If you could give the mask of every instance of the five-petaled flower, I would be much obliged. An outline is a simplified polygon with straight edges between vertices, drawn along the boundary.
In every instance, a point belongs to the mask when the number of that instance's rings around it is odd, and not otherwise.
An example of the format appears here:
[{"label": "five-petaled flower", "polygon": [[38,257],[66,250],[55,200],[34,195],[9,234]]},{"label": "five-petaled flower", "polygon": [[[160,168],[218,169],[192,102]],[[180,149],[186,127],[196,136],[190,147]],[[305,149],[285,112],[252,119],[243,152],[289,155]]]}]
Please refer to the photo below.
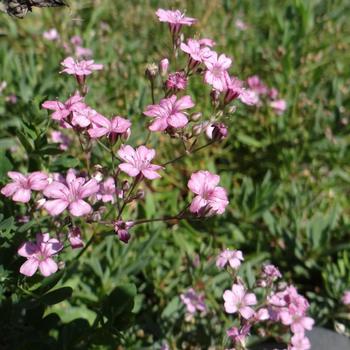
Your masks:
[{"label": "five-petaled flower", "polygon": [[210,57],[204,61],[207,69],[204,76],[204,81],[215,89],[219,91],[223,91],[226,83],[226,79],[227,69],[231,66],[232,62],[231,58],[229,58],[224,54],[219,55],[213,51]]},{"label": "five-petaled flower", "polygon": [[156,179],[162,177],[156,172],[162,168],[162,166],[151,164],[151,160],[155,157],[155,149],[150,149],[144,146],[139,146],[136,150],[128,145],[122,145],[118,152],[119,157],[125,162],[120,164],[118,168],[132,177],[140,176],[141,175],[150,180]]},{"label": "five-petaled flower", "polygon": [[181,29],[182,25],[190,26],[194,24],[197,20],[195,18],[187,17],[186,18],[185,14],[178,10],[173,11],[171,10],[157,9],[156,14],[160,22],[166,22],[169,24],[170,30],[173,35],[178,34]]},{"label": "five-petaled flower", "polygon": [[94,60],[87,60],[75,61],[73,57],[68,57],[63,61],[62,60],[61,65],[65,68],[60,72],[62,73],[63,72],[71,75],[80,76],[84,76],[90,75],[93,71],[97,70],[101,70],[103,69],[103,65],[94,63]]},{"label": "five-petaled flower", "polygon": [[203,294],[198,294],[193,288],[189,288],[186,292],[181,294],[180,297],[181,301],[185,304],[187,312],[188,312],[193,315],[197,311],[201,312],[205,312],[207,308],[206,307],[204,296]]},{"label": "five-petaled flower", "polygon": [[220,253],[216,260],[216,266],[219,268],[223,268],[227,265],[229,264],[233,269],[238,269],[241,264],[241,260],[242,262],[244,260],[243,256],[242,251],[238,250],[232,250],[226,249]]},{"label": "five-petaled flower", "polygon": [[155,131],[163,131],[170,127],[177,128],[181,128],[188,124],[188,119],[186,115],[183,111],[187,109],[191,108],[195,105],[190,96],[186,95],[178,99],[176,95],[172,95],[170,98],[166,98],[161,100],[159,104],[155,105],[148,105],[144,114],[149,117],[155,118],[148,130]]},{"label": "five-petaled flower", "polygon": [[223,295],[225,311],[230,314],[236,313],[238,312],[244,319],[248,319],[252,317],[255,313],[253,309],[250,306],[257,304],[257,300],[254,293],[247,293],[242,285],[238,284],[233,284],[231,290],[226,290]]},{"label": "five-petaled flower", "polygon": [[46,187],[43,193],[46,197],[50,199],[45,202],[44,207],[49,213],[50,215],[55,216],[61,213],[68,207],[69,212],[74,216],[82,216],[88,214],[92,211],[92,207],[86,201],[82,200],[98,192],[100,186],[94,178],[88,181],[81,177],[76,177],[73,171],[68,171],[65,184],[57,181],[54,181]]},{"label": "five-petaled flower", "polygon": [[14,181],[2,187],[1,192],[5,197],[11,197],[13,201],[25,203],[29,202],[31,197],[31,191],[42,191],[48,184],[48,176],[45,174],[39,171],[26,175],[24,175],[18,172],[10,171],[7,175]]},{"label": "five-petaled flower", "polygon": [[35,274],[38,268],[43,276],[48,276],[56,272],[58,268],[58,266],[52,256],[58,253],[62,248],[63,250],[63,246],[58,240],[54,238],[50,238],[48,233],[43,234],[36,234],[36,242],[27,242],[23,244],[18,250],[18,254],[28,259],[20,268],[20,273],[21,273],[29,277]]},{"label": "five-petaled flower", "polygon": [[198,171],[200,172],[193,173],[188,183],[188,187],[196,196],[193,200],[190,206],[190,211],[197,214],[201,215],[222,214],[229,202],[228,202],[226,190],[223,187],[217,186],[220,181],[220,176],[213,174],[208,171]]}]

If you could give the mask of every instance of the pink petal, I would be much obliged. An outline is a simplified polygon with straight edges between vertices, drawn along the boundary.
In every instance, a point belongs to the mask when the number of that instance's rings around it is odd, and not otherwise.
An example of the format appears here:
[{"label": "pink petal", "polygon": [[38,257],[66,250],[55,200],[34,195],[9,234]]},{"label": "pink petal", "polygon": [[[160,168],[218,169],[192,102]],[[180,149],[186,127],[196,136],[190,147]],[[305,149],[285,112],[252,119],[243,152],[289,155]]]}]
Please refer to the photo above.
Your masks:
[{"label": "pink petal", "polygon": [[130,176],[133,177],[137,176],[140,172],[141,171],[132,165],[128,163],[123,163],[118,165],[119,169],[120,169],[126,173]]},{"label": "pink petal", "polygon": [[14,201],[19,202],[26,203],[30,201],[31,195],[31,191],[27,189],[25,189],[19,188],[14,194],[12,198]]},{"label": "pink petal", "polygon": [[255,294],[253,293],[247,293],[244,298],[244,301],[246,305],[255,305],[257,304],[257,300]]},{"label": "pink petal", "polygon": [[54,200],[49,200],[45,202],[44,207],[48,212],[50,215],[54,216],[58,215],[62,212],[68,207],[69,203],[68,201],[61,199],[56,199]]},{"label": "pink petal", "polygon": [[48,184],[48,176],[45,174],[41,172],[35,172],[31,174],[30,174],[28,178],[29,183],[32,190],[40,191],[44,189]]},{"label": "pink petal", "polygon": [[88,133],[91,138],[99,138],[109,133],[109,130],[105,128],[103,128],[93,127],[88,130]]},{"label": "pink petal", "polygon": [[55,181],[54,181],[45,188],[43,192],[44,196],[48,197],[49,198],[54,198],[61,199],[65,200],[68,196],[69,195],[69,191],[67,187],[63,184],[59,182]]},{"label": "pink petal", "polygon": [[242,316],[243,318],[248,319],[252,317],[255,313],[253,309],[251,307],[245,306],[246,307],[241,307],[239,310],[239,312]]},{"label": "pink petal", "polygon": [[92,210],[92,207],[86,202],[80,199],[73,202],[69,205],[69,210],[72,215],[77,217],[82,216],[89,214]]},{"label": "pink petal", "polygon": [[98,192],[100,187],[96,180],[95,179],[91,179],[82,186],[79,193],[81,198],[85,198],[94,194]]},{"label": "pink petal", "polygon": [[25,242],[25,243],[21,245],[17,252],[21,256],[28,258],[30,257],[38,251],[38,248],[36,244],[32,242]]},{"label": "pink petal", "polygon": [[58,270],[58,266],[56,262],[51,258],[47,258],[39,263],[39,269],[42,275],[46,277],[54,273]]},{"label": "pink petal", "polygon": [[194,107],[195,104],[194,103],[191,97],[192,96],[187,95],[185,96],[184,96],[178,100],[177,100],[175,104],[175,108],[181,110],[188,109]]},{"label": "pink petal", "polygon": [[4,196],[9,197],[13,195],[20,187],[19,183],[9,183],[1,189],[1,192]]},{"label": "pink petal", "polygon": [[6,174],[13,180],[16,181],[23,181],[23,182],[27,181],[27,177],[22,174],[18,172],[10,171]]},{"label": "pink petal", "polygon": [[207,205],[207,201],[200,196],[196,196],[192,201],[189,210],[190,208],[190,212],[195,213],[197,213],[199,210]]},{"label": "pink petal", "polygon": [[163,117],[159,118],[157,118],[153,121],[149,127],[149,130],[152,131],[164,131],[168,126],[167,119],[169,118]]},{"label": "pink petal", "polygon": [[188,121],[187,117],[182,113],[174,113],[176,114],[172,114],[168,119],[168,124],[175,128],[181,128],[187,125]]},{"label": "pink petal", "polygon": [[28,259],[25,263],[21,265],[20,269],[20,273],[29,277],[33,276],[36,271],[37,271],[39,264],[38,260],[34,259]]},{"label": "pink petal", "polygon": [[144,169],[141,171],[142,173],[146,178],[151,180],[156,179],[161,177],[161,175],[159,175],[156,171],[149,169]]}]

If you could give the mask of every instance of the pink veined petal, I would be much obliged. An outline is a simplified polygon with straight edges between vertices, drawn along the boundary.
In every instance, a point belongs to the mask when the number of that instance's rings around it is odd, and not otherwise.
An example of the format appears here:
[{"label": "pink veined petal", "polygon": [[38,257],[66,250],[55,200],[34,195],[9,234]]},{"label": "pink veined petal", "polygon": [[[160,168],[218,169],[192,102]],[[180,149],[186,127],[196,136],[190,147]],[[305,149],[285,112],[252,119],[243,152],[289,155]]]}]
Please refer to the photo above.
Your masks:
[{"label": "pink veined petal", "polygon": [[140,158],[140,159],[150,161],[154,158],[156,153],[154,149],[149,149],[146,147],[142,145],[137,148],[136,152]]},{"label": "pink veined petal", "polygon": [[161,118],[156,118],[151,124],[149,127],[149,130],[152,131],[164,131],[168,126],[167,119],[169,118],[163,117],[159,117]]},{"label": "pink veined petal", "polygon": [[31,190],[27,189],[25,189],[19,188],[14,194],[12,198],[13,200],[17,202],[26,203],[30,201],[31,195]]},{"label": "pink veined petal", "polygon": [[244,306],[239,309],[239,313],[241,314],[243,318],[248,319],[252,317],[255,313],[253,309],[252,308],[248,306]]},{"label": "pink veined petal", "polygon": [[111,127],[114,132],[123,133],[127,131],[131,126],[131,122],[128,120],[118,116],[117,116],[113,118],[111,122]]},{"label": "pink veined petal", "polygon": [[243,286],[238,284],[233,284],[232,287],[232,291],[236,298],[240,300],[242,300],[245,294],[245,291]]},{"label": "pink veined petal", "polygon": [[32,242],[25,242],[25,243],[21,245],[17,252],[21,256],[28,258],[32,256],[36,253],[38,249],[36,244]]},{"label": "pink veined petal", "polygon": [[161,175],[159,175],[156,171],[149,169],[144,169],[141,171],[142,173],[146,178],[151,180],[156,179],[161,177]]},{"label": "pink veined petal", "polygon": [[175,128],[181,128],[187,125],[188,121],[187,117],[182,113],[179,112],[179,113],[172,114],[168,119],[168,124]]},{"label": "pink veined petal", "polygon": [[45,101],[45,102],[41,104],[42,108],[47,109],[54,111],[60,110],[65,108],[65,106],[62,102],[58,101]]},{"label": "pink veined petal", "polygon": [[303,317],[301,321],[302,324],[305,329],[310,330],[311,330],[314,324],[314,320],[310,317]]},{"label": "pink veined petal", "polygon": [[51,256],[56,254],[63,249],[63,244],[56,239],[50,239],[49,242],[45,243],[45,245],[44,249],[47,256]]},{"label": "pink veined petal", "polygon": [[81,197],[81,198],[85,198],[94,194],[98,192],[100,187],[96,180],[95,179],[91,179],[82,186],[79,193]]},{"label": "pink veined petal", "polygon": [[16,183],[10,183],[5,186],[1,189],[1,192],[4,196],[9,197],[13,195],[20,187],[20,184],[15,182]]},{"label": "pink veined petal", "polygon": [[63,184],[59,182],[55,181],[54,181],[45,188],[43,192],[44,196],[48,197],[49,198],[61,199],[65,200],[69,195],[69,191],[67,187]]},{"label": "pink veined petal", "polygon": [[36,271],[37,271],[39,264],[38,260],[34,259],[28,259],[26,262],[21,265],[20,269],[20,273],[29,277],[33,276]]},{"label": "pink veined petal", "polygon": [[86,202],[81,199],[80,199],[70,203],[69,208],[70,213],[74,216],[80,217],[88,214],[92,211],[92,207]]},{"label": "pink veined petal", "polygon": [[53,200],[49,200],[45,202],[44,207],[48,212],[50,215],[55,216],[60,214],[61,213],[68,207],[69,203],[67,200],[59,199],[55,199]]},{"label": "pink veined petal", "polygon": [[88,129],[88,133],[91,138],[99,138],[109,133],[109,129],[96,127],[95,127]]},{"label": "pink veined petal", "polygon": [[192,96],[187,95],[182,97],[175,102],[175,108],[181,110],[188,109],[194,107],[195,104],[194,103],[191,97]]},{"label": "pink veined petal", "polygon": [[118,152],[117,152],[119,157],[123,160],[127,162],[133,162],[135,155],[135,150],[129,145],[122,145]]},{"label": "pink veined petal", "polygon": [[39,263],[39,269],[42,275],[46,277],[54,273],[58,270],[58,266],[56,262],[51,258],[47,258]]},{"label": "pink veined petal", "polygon": [[22,174],[18,172],[13,171],[9,171],[7,174],[12,180],[17,181],[27,181],[27,177]]},{"label": "pink veined petal", "polygon": [[48,184],[48,176],[45,174],[41,172],[32,172],[34,173],[30,174],[28,178],[30,186],[32,190],[40,191],[44,189]]},{"label": "pink veined petal", "polygon": [[119,169],[120,169],[129,175],[129,176],[134,177],[138,175],[140,171],[135,167],[132,165],[128,163],[121,163],[123,164],[119,164]]},{"label": "pink veined petal", "polygon": [[111,121],[105,117],[98,113],[96,113],[91,117],[91,121],[95,124],[104,128],[109,129],[111,126]]},{"label": "pink veined petal", "polygon": [[247,293],[244,298],[244,301],[246,305],[255,305],[257,304],[257,300],[255,294],[253,293]]},{"label": "pink veined petal", "polygon": [[190,208],[190,212],[195,213],[197,213],[199,210],[207,205],[207,201],[200,196],[196,196],[192,201],[189,210]]}]

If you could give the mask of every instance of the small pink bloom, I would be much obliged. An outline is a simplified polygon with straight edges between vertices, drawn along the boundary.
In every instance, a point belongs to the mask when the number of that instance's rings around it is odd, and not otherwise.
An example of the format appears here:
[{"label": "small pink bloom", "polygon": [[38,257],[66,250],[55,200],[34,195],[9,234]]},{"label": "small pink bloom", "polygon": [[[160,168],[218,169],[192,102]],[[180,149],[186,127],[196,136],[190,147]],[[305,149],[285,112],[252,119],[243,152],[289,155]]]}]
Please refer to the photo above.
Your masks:
[{"label": "small pink bloom", "polygon": [[129,229],[133,226],[133,222],[131,221],[125,221],[119,220],[114,223],[114,229],[119,239],[120,240],[125,243],[128,243],[129,239],[130,241],[130,236]]},{"label": "small pink bloom", "polygon": [[227,313],[232,314],[238,312],[245,319],[249,319],[255,314],[254,310],[249,306],[253,305],[257,305],[257,301],[256,297],[254,293],[247,293],[242,285],[237,284],[233,284],[232,289],[224,291],[223,297],[225,302],[224,306]]},{"label": "small pink bloom", "polygon": [[22,265],[19,272],[29,277],[34,275],[38,268],[43,276],[48,276],[56,272],[58,269],[57,263],[52,259],[52,256],[58,253],[64,247],[58,240],[54,238],[50,238],[48,233],[44,234],[37,234],[36,238],[36,242],[27,242],[23,244],[18,250],[19,255],[27,258],[27,261]]},{"label": "small pink bloom", "polygon": [[91,49],[89,48],[85,48],[80,46],[76,46],[75,51],[75,55],[79,58],[88,58],[92,57],[93,53]]},{"label": "small pink bloom", "polygon": [[234,269],[238,269],[241,264],[241,260],[242,262],[244,260],[242,252],[239,250],[232,250],[226,249],[220,253],[216,260],[216,266],[219,268],[223,268],[228,264]]},{"label": "small pink bloom", "polygon": [[182,25],[190,26],[194,24],[197,20],[195,18],[187,17],[186,17],[184,13],[182,13],[178,10],[173,11],[169,10],[159,9],[155,12],[160,22],[167,22],[169,25],[172,34],[178,34],[181,29]]},{"label": "small pink bloom", "polygon": [[188,119],[184,111],[185,110],[194,107],[194,103],[190,96],[186,95],[178,99],[176,95],[173,95],[169,98],[162,99],[158,105],[148,105],[144,114],[149,117],[155,118],[149,128],[152,131],[162,131],[166,130],[169,126],[175,128],[181,128],[188,124]]},{"label": "small pink bloom", "polygon": [[177,72],[169,74],[166,84],[167,89],[176,91],[178,90],[182,90],[186,89],[187,85],[187,78],[185,73],[183,72]]},{"label": "small pink bloom", "polygon": [[222,53],[219,57],[216,52],[213,52],[209,58],[204,61],[207,69],[204,76],[204,81],[215,89],[219,91],[223,91],[225,87],[227,70],[232,64],[232,60]]},{"label": "small pink bloom", "polygon": [[155,149],[149,149],[144,146],[139,146],[135,151],[131,146],[127,145],[122,145],[118,152],[119,157],[125,162],[120,164],[119,163],[119,168],[130,176],[135,177],[141,175],[150,180],[156,179],[162,177],[156,172],[163,168],[161,166],[152,164],[151,161],[155,156]]},{"label": "small pink bloom", "polygon": [[80,76],[85,76],[90,75],[93,71],[97,70],[101,70],[103,69],[103,65],[94,63],[94,60],[86,60],[76,61],[71,57],[69,57],[65,59],[65,60],[61,62],[61,65],[65,68],[60,72],[62,73],[63,72],[71,75]]},{"label": "small pink bloom", "polygon": [[253,75],[255,76],[252,76],[247,79],[247,83],[250,89],[257,93],[259,95],[267,95],[269,91],[268,87],[267,87],[257,75]]},{"label": "small pink bloom", "polygon": [[277,100],[270,102],[270,107],[274,109],[277,114],[279,115],[283,114],[283,113],[287,108],[287,104],[285,100],[284,99],[280,99],[278,100]]},{"label": "small pink bloom", "polygon": [[212,47],[216,45],[215,41],[209,38],[203,38],[198,40],[201,46],[205,46]]},{"label": "small pink bloom", "polygon": [[203,40],[202,42],[197,40],[192,39],[188,39],[187,44],[183,43],[181,43],[180,47],[182,51],[188,54],[190,59],[189,64],[190,69],[192,69],[198,65],[200,63],[204,62],[210,58],[213,54],[215,52],[211,51],[208,47],[203,47]]},{"label": "small pink bloom", "polygon": [[165,58],[161,60],[159,64],[159,70],[161,75],[164,76],[167,74],[169,66],[169,60],[166,58]]},{"label": "small pink bloom", "polygon": [[237,343],[244,343],[246,338],[250,332],[251,326],[250,324],[246,324],[240,329],[236,327],[232,327],[229,329],[228,329],[226,333],[229,338],[236,344]]},{"label": "small pink bloom", "polygon": [[65,102],[64,103],[59,101],[46,101],[42,104],[42,108],[54,111],[54,112],[51,116],[53,120],[56,120],[61,121],[69,116],[73,112],[79,111],[80,110],[86,108],[86,106],[84,102],[83,101],[83,97],[80,96],[79,93],[76,93]]},{"label": "small pink bloom", "polygon": [[76,249],[84,247],[84,243],[81,236],[81,231],[78,227],[74,227],[70,229],[68,233],[68,239],[72,248],[72,249]]},{"label": "small pink bloom", "polygon": [[73,35],[75,36],[71,37],[70,41],[72,45],[73,44],[75,46],[80,46],[84,43],[83,42],[82,38],[78,35]]},{"label": "small pink bloom", "polygon": [[282,277],[282,276],[278,268],[275,266],[271,264],[267,264],[263,266],[263,276],[266,277],[270,278],[273,280],[275,280]]},{"label": "small pink bloom", "polygon": [[119,116],[117,116],[110,120],[99,114],[97,114],[91,117],[92,123],[92,127],[88,131],[90,138],[99,138],[103,136],[107,136],[113,144],[116,141],[117,137],[127,133],[127,132],[131,126],[131,122],[130,121]]},{"label": "small pink bloom", "polygon": [[249,89],[245,89],[243,86],[243,82],[235,77],[230,77],[229,74],[225,74],[225,84],[224,88],[225,94],[224,101],[226,105],[235,99],[239,99],[243,103],[247,105],[256,105],[259,101],[258,95],[254,91]]},{"label": "small pink bloom", "polygon": [[49,30],[44,32],[43,35],[44,39],[51,41],[55,41],[59,39],[60,37],[57,30],[54,28],[53,28]]},{"label": "small pink bloom", "polygon": [[202,214],[202,212],[209,214],[222,214],[229,202],[228,201],[226,191],[224,188],[217,186],[220,180],[220,176],[213,174],[208,171],[198,171],[200,172],[193,173],[188,183],[188,187],[196,196],[193,200],[190,207],[190,212],[195,213]]},{"label": "small pink bloom", "polygon": [[180,297],[181,301],[185,304],[187,310],[190,314],[194,314],[197,312],[195,311],[204,312],[206,311],[206,306],[204,298],[204,295],[197,294],[193,288],[189,288],[186,292],[181,294]]},{"label": "small pink bloom", "polygon": [[98,112],[90,107],[86,106],[83,108],[73,111],[72,115],[71,124],[77,127],[85,128],[91,125],[92,125],[93,119],[99,117],[103,117]]},{"label": "small pink bloom", "polygon": [[278,94],[279,94],[277,89],[275,88],[271,88],[270,90],[269,88],[268,95],[271,100],[276,100],[278,96]]},{"label": "small pink bloom", "polygon": [[342,299],[341,299],[343,304],[346,305],[350,305],[350,290],[346,291],[345,291],[342,297]]},{"label": "small pink bloom", "polygon": [[98,192],[99,186],[96,180],[92,179],[88,181],[81,177],[76,177],[73,171],[68,171],[66,178],[66,185],[60,182],[54,181],[46,187],[43,193],[47,198],[52,199],[45,202],[44,207],[49,213],[50,215],[55,216],[60,214],[68,207],[70,213],[74,216],[81,216],[89,214],[92,210],[91,206],[86,201],[82,200]]},{"label": "small pink bloom", "polygon": [[62,150],[67,150],[71,142],[71,139],[60,131],[52,131],[51,134],[51,140],[53,143],[57,143],[61,145],[58,147]]},{"label": "small pink bloom", "polygon": [[13,201],[25,203],[29,202],[31,197],[31,191],[42,191],[48,184],[48,176],[41,172],[34,172],[28,175],[24,175],[18,172],[9,171],[8,175],[13,181],[2,188],[1,191],[2,194],[7,197],[11,197]]},{"label": "small pink bloom", "polygon": [[295,334],[291,339],[291,346],[287,349],[292,350],[307,350],[311,349],[311,345],[309,340],[305,335],[300,333],[301,334]]},{"label": "small pink bloom", "polygon": [[244,23],[241,19],[237,19],[235,22],[235,26],[238,30],[243,31],[247,30],[248,27],[246,23]]},{"label": "small pink bloom", "polygon": [[116,188],[114,179],[112,177],[108,177],[104,182],[100,184],[100,188],[98,193],[96,195],[97,199],[100,200],[105,203],[107,202],[111,202],[113,204],[115,201]]}]

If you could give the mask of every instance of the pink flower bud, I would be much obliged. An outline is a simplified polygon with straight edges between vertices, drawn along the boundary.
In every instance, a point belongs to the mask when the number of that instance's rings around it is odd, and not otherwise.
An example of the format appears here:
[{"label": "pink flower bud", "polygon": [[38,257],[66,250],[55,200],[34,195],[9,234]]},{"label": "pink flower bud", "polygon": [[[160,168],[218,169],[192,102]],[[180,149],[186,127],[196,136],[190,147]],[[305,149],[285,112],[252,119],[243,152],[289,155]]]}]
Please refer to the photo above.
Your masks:
[{"label": "pink flower bud", "polygon": [[161,60],[159,64],[159,69],[161,76],[165,76],[167,74],[169,66],[169,60],[166,58],[165,58]]},{"label": "pink flower bud", "polygon": [[68,237],[69,241],[71,245],[72,249],[82,248],[84,245],[84,243],[81,237],[81,233],[80,228],[76,227],[73,227],[73,228],[69,230]]}]

